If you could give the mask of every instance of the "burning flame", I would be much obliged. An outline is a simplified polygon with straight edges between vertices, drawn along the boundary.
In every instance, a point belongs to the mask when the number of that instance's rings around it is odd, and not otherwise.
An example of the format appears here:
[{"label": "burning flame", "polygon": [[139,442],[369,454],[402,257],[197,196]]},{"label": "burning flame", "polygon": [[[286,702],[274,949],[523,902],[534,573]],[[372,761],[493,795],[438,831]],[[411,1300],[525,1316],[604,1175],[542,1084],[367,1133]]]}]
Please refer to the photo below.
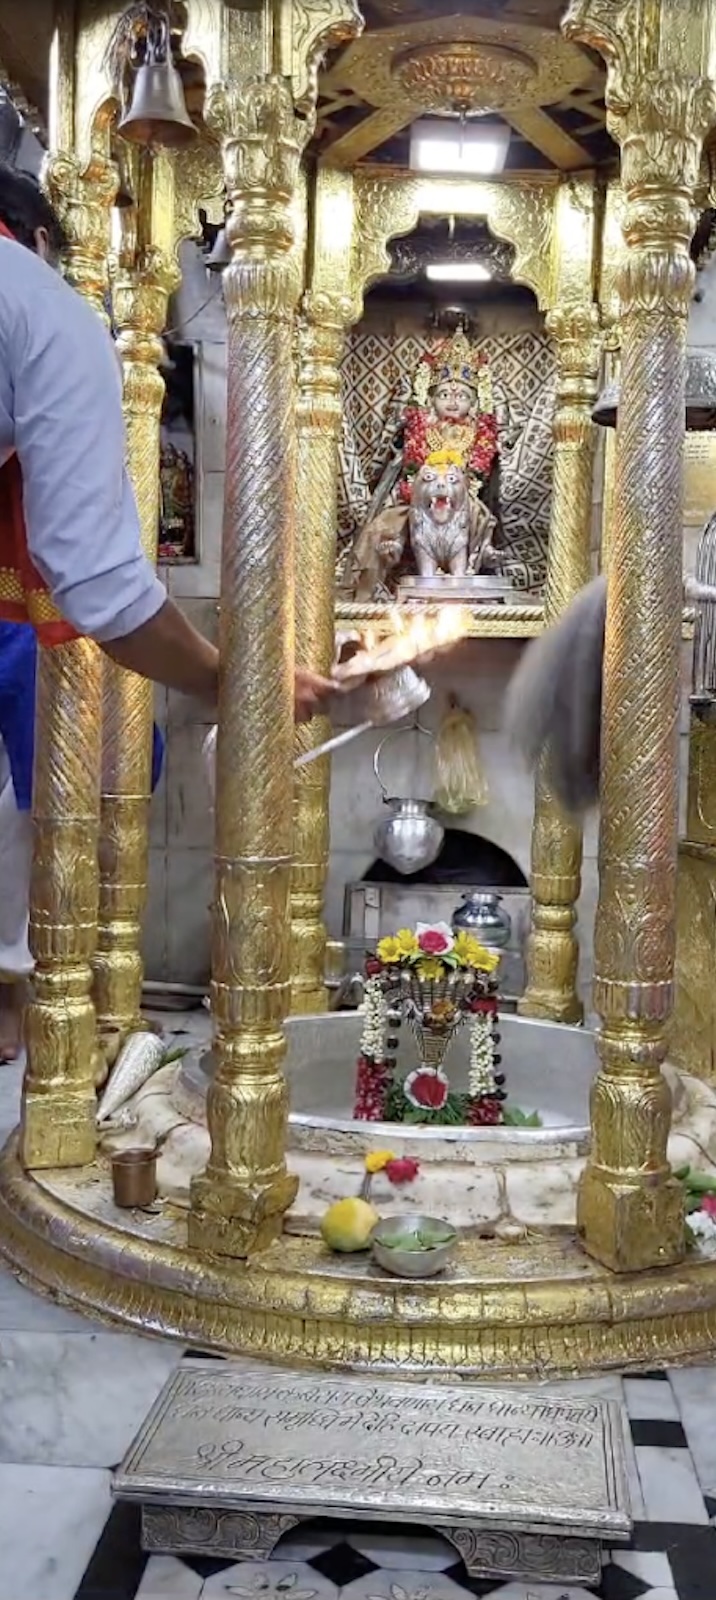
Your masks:
[{"label": "burning flame", "polygon": [[338,676],[345,679],[371,676],[375,673],[386,673],[417,662],[453,645],[471,633],[472,617],[469,608],[450,604],[431,612],[421,610],[402,614],[396,610],[391,615],[389,633],[379,635],[377,629],[366,627],[362,632],[363,648],[338,670]]}]

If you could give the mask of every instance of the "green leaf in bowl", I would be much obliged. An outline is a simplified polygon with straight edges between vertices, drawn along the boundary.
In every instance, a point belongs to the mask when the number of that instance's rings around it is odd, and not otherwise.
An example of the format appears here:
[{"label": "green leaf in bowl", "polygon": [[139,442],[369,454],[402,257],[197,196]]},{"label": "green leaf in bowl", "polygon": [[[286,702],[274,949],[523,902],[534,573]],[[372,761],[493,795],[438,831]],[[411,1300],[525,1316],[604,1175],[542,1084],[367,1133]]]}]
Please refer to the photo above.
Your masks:
[{"label": "green leaf in bowl", "polygon": [[415,1231],[404,1231],[378,1236],[378,1242],[386,1248],[401,1251],[412,1252],[419,1251],[422,1247],[419,1236]]},{"label": "green leaf in bowl", "polygon": [[417,1232],[423,1248],[434,1248],[451,1242],[455,1236],[455,1230],[450,1225],[442,1223],[429,1223],[425,1222]]}]

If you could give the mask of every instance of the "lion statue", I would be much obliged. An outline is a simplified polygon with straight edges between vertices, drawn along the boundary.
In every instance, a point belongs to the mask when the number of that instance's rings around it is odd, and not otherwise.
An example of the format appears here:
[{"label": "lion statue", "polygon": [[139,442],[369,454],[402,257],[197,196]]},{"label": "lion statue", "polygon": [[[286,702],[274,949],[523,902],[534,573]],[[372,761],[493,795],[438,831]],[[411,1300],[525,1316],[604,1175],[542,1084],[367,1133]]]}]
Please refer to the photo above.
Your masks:
[{"label": "lion statue", "polygon": [[410,503],[385,510],[362,528],[354,549],[355,594],[358,601],[368,601],[390,592],[391,582],[409,557],[419,576],[435,577],[441,574],[460,576],[500,570],[500,558],[491,541],[496,519],[479,498],[470,494],[467,475],[463,468],[452,462],[432,462],[428,460],[413,479]]}]

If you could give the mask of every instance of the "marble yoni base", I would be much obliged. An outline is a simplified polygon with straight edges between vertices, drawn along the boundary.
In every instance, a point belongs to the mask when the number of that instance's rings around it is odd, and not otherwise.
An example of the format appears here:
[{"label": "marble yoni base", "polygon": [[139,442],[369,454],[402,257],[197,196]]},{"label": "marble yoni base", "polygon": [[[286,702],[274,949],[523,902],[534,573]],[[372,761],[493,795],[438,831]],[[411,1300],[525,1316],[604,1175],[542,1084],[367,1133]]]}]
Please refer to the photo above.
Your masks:
[{"label": "marble yoni base", "polygon": [[598,1583],[605,1549],[631,1535],[621,1417],[615,1403],[568,1396],[547,1399],[536,1392],[449,1384],[429,1386],[271,1371],[259,1372],[241,1363],[221,1365],[187,1363],[168,1383],[113,1482],[115,1497],[141,1502],[144,1548],[165,1553],[266,1560],[283,1533],[316,1517],[399,1522],[437,1529],[454,1544],[471,1576],[557,1583]]}]

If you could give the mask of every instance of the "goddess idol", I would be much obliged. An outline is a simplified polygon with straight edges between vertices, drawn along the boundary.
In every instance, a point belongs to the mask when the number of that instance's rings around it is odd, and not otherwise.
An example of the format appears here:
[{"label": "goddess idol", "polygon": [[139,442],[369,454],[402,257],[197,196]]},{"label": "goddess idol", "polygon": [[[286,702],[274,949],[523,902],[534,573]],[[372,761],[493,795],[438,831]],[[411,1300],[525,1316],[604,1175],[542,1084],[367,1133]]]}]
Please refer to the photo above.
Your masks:
[{"label": "goddess idol", "polygon": [[487,361],[461,329],[422,358],[415,373],[409,402],[402,410],[393,435],[393,456],[380,478],[355,545],[354,566],[357,599],[378,598],[391,590],[393,582],[411,571],[426,581],[447,575],[458,579],[500,570],[500,559],[492,541],[497,522],[484,499],[498,457],[497,422]]}]

